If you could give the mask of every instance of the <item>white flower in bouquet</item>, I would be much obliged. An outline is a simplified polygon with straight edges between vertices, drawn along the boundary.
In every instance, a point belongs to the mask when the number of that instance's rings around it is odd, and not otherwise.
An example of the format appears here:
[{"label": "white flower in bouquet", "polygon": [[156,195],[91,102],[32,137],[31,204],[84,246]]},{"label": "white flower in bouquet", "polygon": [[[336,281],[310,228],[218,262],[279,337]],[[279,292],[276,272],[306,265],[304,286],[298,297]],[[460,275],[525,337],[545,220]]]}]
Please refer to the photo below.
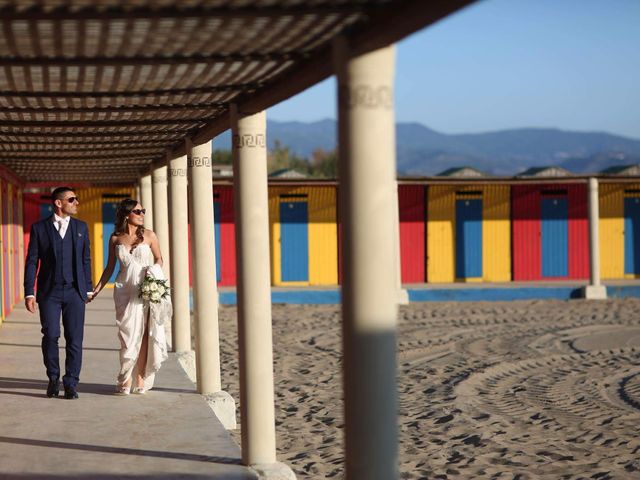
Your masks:
[{"label": "white flower in bouquet", "polygon": [[147,275],[144,279],[139,289],[139,298],[143,299],[145,302],[158,303],[164,298],[169,297],[169,287],[166,280],[159,280]]}]

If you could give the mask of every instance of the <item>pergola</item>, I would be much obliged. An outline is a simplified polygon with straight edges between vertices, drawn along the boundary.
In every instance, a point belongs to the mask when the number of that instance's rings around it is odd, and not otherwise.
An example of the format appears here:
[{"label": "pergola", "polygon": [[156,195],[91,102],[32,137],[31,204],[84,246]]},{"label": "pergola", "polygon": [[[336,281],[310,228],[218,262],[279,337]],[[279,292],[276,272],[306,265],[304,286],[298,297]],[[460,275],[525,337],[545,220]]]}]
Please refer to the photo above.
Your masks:
[{"label": "pergola", "polygon": [[0,161],[26,181],[86,181],[93,183],[134,183],[154,162],[163,161],[167,152],[184,153],[184,138],[192,138],[194,142],[207,141],[230,127],[230,103],[236,103],[248,111],[260,111],[309,87],[333,74],[332,41],[337,35],[347,35],[356,55],[388,45],[464,6],[469,0],[428,2],[376,0],[254,1],[227,0],[195,1],[0,1]]},{"label": "pergola", "polygon": [[344,234],[342,303],[344,323],[344,365],[347,477],[393,479],[396,475],[395,326],[398,296],[395,176],[395,141],[393,107],[394,42],[465,6],[473,0],[317,0],[67,1],[63,0],[23,1],[0,0],[0,162],[25,183],[44,182],[139,185],[143,204],[153,212],[153,227],[160,239],[174,290],[173,348],[178,352],[190,350],[186,204],[191,221],[194,276],[193,295],[198,332],[196,349],[199,391],[218,397],[219,417],[234,411],[233,401],[220,387],[215,271],[211,174],[211,139],[228,129],[233,129],[234,177],[238,259],[238,300],[244,461],[266,475],[276,469],[271,336],[265,109],[336,73],[338,81],[341,222]]}]

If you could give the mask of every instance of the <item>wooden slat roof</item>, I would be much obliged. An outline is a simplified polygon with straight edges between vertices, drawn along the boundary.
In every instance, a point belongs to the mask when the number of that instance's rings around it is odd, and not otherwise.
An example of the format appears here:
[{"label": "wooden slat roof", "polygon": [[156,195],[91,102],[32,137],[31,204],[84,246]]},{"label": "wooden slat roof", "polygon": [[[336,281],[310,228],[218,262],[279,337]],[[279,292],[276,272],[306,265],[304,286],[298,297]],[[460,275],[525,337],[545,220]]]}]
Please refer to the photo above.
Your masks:
[{"label": "wooden slat roof", "polygon": [[396,41],[466,5],[472,0],[341,0],[147,0],[122,1],[110,0],[56,0],[18,1],[0,0],[0,162],[28,182],[51,182],[132,183],[155,162],[163,162],[167,155],[183,153],[186,136],[202,142],[229,128],[229,103],[236,102],[246,111],[260,111],[299,92],[332,74],[331,47],[333,37],[344,33],[359,54]]}]

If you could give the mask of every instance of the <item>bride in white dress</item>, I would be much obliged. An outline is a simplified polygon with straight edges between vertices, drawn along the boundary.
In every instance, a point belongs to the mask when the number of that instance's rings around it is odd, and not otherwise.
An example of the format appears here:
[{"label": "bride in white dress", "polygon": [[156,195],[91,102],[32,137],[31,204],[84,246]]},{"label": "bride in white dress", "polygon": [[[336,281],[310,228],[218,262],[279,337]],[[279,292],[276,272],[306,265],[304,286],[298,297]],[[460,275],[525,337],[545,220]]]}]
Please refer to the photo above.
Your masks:
[{"label": "bride in white dress", "polygon": [[144,393],[153,387],[155,375],[167,355],[164,321],[171,317],[171,301],[167,298],[158,303],[148,303],[139,298],[139,288],[146,274],[163,280],[162,258],[157,237],[154,233],[143,226],[145,210],[136,200],[126,199],[119,204],[116,216],[115,230],[110,238],[108,260],[106,267],[93,293],[93,300],[108,282],[114,270],[117,258],[120,264],[120,269],[114,284],[114,299],[119,340],[121,345],[120,352],[120,370],[117,378],[116,393],[126,395],[130,393]]}]

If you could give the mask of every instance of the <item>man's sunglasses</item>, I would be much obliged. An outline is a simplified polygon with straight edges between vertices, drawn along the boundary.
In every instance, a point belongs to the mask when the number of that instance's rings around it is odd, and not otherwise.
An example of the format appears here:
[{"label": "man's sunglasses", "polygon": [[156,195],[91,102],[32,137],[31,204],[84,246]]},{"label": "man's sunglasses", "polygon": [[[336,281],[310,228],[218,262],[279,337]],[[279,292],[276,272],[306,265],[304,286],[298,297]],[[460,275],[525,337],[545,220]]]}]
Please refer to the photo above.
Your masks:
[{"label": "man's sunglasses", "polygon": [[131,213],[133,213],[137,215],[142,215],[146,214],[146,209],[142,208],[144,209],[135,209],[131,210]]},{"label": "man's sunglasses", "polygon": [[66,199],[68,202],[69,203],[79,202],[79,198],[77,196],[73,196]]}]

